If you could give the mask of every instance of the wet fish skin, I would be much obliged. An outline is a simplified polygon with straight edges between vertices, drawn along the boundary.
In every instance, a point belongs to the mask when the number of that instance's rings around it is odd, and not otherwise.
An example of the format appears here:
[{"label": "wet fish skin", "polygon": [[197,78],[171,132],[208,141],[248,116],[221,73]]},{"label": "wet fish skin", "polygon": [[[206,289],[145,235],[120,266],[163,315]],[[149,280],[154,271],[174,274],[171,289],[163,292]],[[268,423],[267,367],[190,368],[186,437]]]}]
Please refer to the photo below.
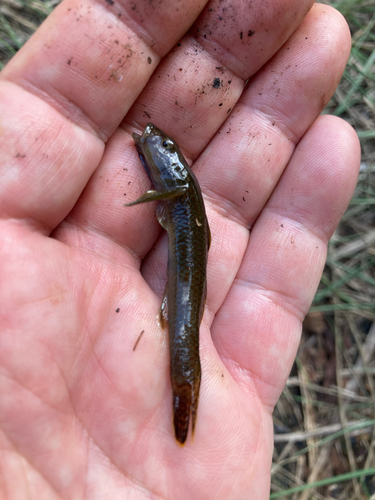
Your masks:
[{"label": "wet fish skin", "polygon": [[133,134],[134,142],[143,165],[154,186],[154,190],[148,191],[135,201],[125,206],[130,206],[150,201],[159,201],[156,213],[159,222],[168,233],[169,243],[167,276],[168,280],[160,312],[161,323],[169,328],[170,373],[173,393],[173,419],[176,440],[181,444],[185,443],[188,433],[190,417],[192,422],[192,435],[195,428],[201,379],[201,367],[199,353],[199,329],[203,315],[207,291],[207,280],[206,275],[208,252],[210,244],[210,231],[200,188],[197,179],[189,167],[176,142],[150,122],[146,126],[142,135]]}]

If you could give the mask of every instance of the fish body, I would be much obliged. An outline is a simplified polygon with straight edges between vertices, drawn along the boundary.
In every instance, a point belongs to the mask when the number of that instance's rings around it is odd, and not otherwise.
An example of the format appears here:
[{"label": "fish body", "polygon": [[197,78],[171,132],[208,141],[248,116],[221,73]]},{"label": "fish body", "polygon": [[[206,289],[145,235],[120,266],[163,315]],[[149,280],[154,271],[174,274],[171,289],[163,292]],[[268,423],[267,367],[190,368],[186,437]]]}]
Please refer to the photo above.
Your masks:
[{"label": "fish body", "polygon": [[162,324],[168,323],[169,333],[170,372],[173,394],[173,415],[175,435],[178,442],[183,445],[186,440],[191,416],[193,434],[195,426],[201,378],[201,369],[199,353],[199,329],[203,314],[207,291],[207,283],[206,274],[208,251],[210,243],[210,232],[201,191],[197,180],[183,156],[176,142],[155,126],[149,123],[141,136],[133,133],[133,138],[142,163],[156,190],[148,191],[138,199],[127,206],[155,200],[160,201],[156,213],[159,222],[168,233],[169,245],[166,289],[160,312]]}]

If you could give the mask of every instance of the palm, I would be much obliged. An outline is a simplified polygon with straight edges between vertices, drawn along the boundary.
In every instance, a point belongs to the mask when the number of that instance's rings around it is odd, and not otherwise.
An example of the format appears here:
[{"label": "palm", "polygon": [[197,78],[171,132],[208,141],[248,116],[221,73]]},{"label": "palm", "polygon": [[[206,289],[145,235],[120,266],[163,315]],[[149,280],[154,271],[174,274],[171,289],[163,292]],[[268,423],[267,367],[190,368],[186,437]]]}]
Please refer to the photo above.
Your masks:
[{"label": "palm", "polygon": [[[291,367],[299,339],[301,321],[310,304],[324,263],[326,244],[349,199],[354,184],[358,159],[358,146],[350,128],[328,117],[313,121],[333,91],[347,58],[348,37],[341,19],[317,6],[290,41],[253,81],[236,107],[236,102],[253,68],[259,69],[284,41],[286,24],[291,35],[302,19],[277,21],[271,45],[260,62],[256,53],[246,74],[247,46],[242,47],[232,68],[217,61],[223,80],[232,82],[200,105],[217,110],[209,123],[192,100],[189,122],[173,118],[175,99],[166,115],[156,113],[163,101],[158,81],[167,82],[172,96],[175,84],[166,79],[173,66],[174,73],[185,65],[189,82],[189,61],[186,49],[170,54],[116,132],[112,133],[147,79],[148,65],[139,71],[139,60],[127,68],[123,81],[116,72],[110,75],[111,95],[91,84],[92,100],[100,104],[90,112],[83,89],[49,75],[59,92],[82,106],[82,114],[61,98],[54,107],[8,82],[39,79],[29,62],[33,44],[42,46],[57,22],[66,22],[64,3],[38,37],[24,49],[25,58],[5,69],[0,89],[9,99],[0,101],[4,130],[0,145],[5,153],[2,168],[1,320],[3,324],[0,348],[1,378],[0,411],[3,477],[9,478],[14,498],[27,494],[32,483],[37,498],[90,498],[101,497],[126,498],[155,496],[174,499],[267,498],[272,444],[272,410]],[[201,329],[202,385],[195,438],[182,449],[174,442],[166,335],[155,322],[165,284],[166,242],[155,219],[152,205],[124,208],[123,203],[134,199],[149,186],[129,136],[130,124],[141,119],[144,108],[154,110],[152,119],[173,136],[191,159],[205,195],[213,239],[209,257],[207,306]],[[329,21],[337,38],[324,56],[314,56],[318,49],[305,45],[306,59],[315,61],[316,86],[307,71],[281,74],[292,66],[290,52],[298,54],[306,33],[323,31]],[[177,33],[160,34],[159,51],[167,51]],[[202,67],[211,82],[215,63],[202,61]],[[97,58],[95,70],[87,63],[86,74],[100,74],[101,58]],[[228,119],[218,103],[234,110]],[[280,97],[274,88],[275,74],[279,75]],[[226,119],[223,130],[206,145]],[[102,138],[111,135],[103,153]],[[209,22],[211,9],[202,25]],[[197,88],[191,75],[191,89]],[[78,61],[76,71],[86,62]]]}]

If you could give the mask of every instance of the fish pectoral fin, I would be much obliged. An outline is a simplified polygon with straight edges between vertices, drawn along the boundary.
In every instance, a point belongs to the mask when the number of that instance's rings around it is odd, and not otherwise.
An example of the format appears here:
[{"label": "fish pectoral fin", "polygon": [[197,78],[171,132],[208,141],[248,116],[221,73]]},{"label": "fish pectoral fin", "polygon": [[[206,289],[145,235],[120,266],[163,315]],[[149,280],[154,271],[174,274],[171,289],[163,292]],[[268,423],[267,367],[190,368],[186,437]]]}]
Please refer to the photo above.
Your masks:
[{"label": "fish pectoral fin", "polygon": [[211,233],[210,228],[208,222],[207,220],[207,222],[207,250],[209,250],[211,245]]},{"label": "fish pectoral fin", "polygon": [[166,230],[168,229],[168,213],[166,209],[166,205],[162,203],[159,203],[156,209],[155,214],[158,221],[161,226]]},{"label": "fish pectoral fin", "polygon": [[207,281],[204,286],[204,290],[203,292],[202,299],[199,316],[199,324],[201,324],[203,317],[206,303],[207,291]]},{"label": "fish pectoral fin", "polygon": [[124,205],[128,207],[147,202],[154,201],[166,200],[174,198],[183,195],[187,190],[189,186],[185,185],[181,186],[175,188],[162,191],[151,190],[146,192],[142,195],[136,200]]}]

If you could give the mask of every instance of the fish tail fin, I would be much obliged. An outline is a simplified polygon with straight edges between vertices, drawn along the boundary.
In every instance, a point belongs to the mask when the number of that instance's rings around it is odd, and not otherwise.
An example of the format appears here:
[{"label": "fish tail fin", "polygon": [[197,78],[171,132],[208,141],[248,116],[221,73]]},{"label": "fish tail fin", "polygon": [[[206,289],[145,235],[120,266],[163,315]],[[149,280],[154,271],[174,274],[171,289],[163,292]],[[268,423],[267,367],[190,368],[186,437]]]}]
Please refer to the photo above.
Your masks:
[{"label": "fish tail fin", "polygon": [[175,436],[177,441],[183,446],[187,437],[189,426],[190,414],[192,418],[192,435],[194,436],[196,417],[198,405],[200,384],[200,377],[193,385],[187,382],[183,384],[174,386],[173,397],[174,423]]}]

